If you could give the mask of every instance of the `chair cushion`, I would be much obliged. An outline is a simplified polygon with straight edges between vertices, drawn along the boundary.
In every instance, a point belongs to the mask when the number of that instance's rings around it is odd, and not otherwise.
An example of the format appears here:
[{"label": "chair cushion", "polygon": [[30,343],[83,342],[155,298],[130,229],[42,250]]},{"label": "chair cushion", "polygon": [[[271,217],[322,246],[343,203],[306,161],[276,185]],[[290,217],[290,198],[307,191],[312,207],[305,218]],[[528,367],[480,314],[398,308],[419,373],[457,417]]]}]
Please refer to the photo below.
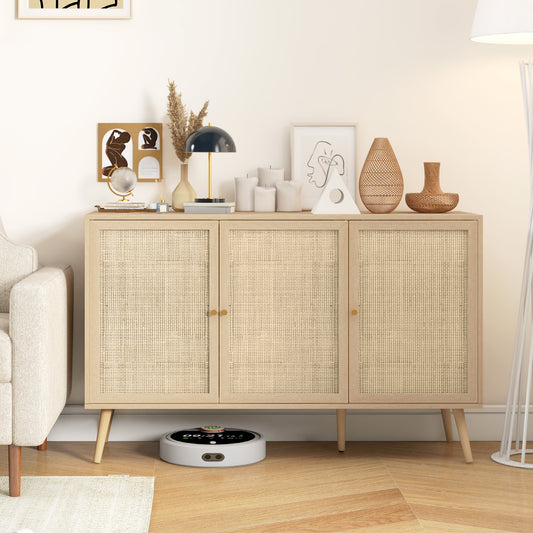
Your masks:
[{"label": "chair cushion", "polygon": [[12,349],[11,340],[9,336],[9,315],[6,313],[0,313],[0,383],[10,383],[12,374],[11,368],[12,366]]},{"label": "chair cushion", "polygon": [[30,246],[13,244],[3,233],[0,233],[0,313],[8,313],[10,293],[14,284],[23,279],[36,270],[38,265],[36,250]]}]

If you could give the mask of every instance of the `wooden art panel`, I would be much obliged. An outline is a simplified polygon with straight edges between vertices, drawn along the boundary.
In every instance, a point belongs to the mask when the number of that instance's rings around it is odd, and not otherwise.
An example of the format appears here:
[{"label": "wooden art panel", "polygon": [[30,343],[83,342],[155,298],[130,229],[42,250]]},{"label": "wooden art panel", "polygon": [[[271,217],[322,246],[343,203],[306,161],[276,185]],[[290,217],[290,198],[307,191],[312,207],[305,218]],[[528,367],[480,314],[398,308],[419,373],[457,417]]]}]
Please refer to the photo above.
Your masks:
[{"label": "wooden art panel", "polygon": [[154,182],[162,179],[162,135],[163,127],[162,123],[99,123],[98,128],[98,158],[97,179],[101,182],[107,182],[109,173],[115,164],[118,168],[128,167],[135,171],[139,182]]}]

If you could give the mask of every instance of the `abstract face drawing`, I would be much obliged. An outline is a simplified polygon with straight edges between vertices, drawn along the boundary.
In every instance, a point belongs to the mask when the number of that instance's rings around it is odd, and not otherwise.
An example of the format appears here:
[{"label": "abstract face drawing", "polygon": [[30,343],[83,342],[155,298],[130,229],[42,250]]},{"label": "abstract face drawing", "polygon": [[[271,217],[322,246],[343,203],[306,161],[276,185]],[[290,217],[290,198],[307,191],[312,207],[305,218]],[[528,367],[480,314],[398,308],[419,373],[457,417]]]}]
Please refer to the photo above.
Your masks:
[{"label": "abstract face drawing", "polygon": [[344,159],[341,155],[336,153],[331,143],[327,141],[318,141],[315,146],[311,155],[306,164],[310,170],[307,175],[310,183],[312,183],[319,189],[323,188],[326,184],[331,169],[335,167],[342,177],[345,172],[345,163]]}]

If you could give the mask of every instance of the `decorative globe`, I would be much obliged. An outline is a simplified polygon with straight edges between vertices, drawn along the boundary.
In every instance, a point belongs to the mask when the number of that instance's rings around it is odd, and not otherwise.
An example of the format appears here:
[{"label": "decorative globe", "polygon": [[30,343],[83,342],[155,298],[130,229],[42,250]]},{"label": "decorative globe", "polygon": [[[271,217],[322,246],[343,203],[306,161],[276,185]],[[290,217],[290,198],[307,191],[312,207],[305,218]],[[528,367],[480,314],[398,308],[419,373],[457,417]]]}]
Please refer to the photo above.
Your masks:
[{"label": "decorative globe", "polygon": [[137,182],[137,178],[136,173],[131,169],[126,167],[122,167],[113,171],[109,179],[111,189],[119,196],[124,195],[132,191],[135,187]]}]

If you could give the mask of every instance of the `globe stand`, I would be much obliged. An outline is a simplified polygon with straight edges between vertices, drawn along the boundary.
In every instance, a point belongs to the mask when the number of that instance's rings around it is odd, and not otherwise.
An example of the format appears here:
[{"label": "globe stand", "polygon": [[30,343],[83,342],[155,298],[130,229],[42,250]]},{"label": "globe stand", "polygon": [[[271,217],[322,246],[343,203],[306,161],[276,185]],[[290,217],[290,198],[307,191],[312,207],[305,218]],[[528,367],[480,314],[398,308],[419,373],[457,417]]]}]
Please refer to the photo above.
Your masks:
[{"label": "globe stand", "polygon": [[120,202],[129,202],[129,196],[133,196],[133,191],[135,188],[137,181],[137,177],[135,173],[132,169],[125,167],[119,167],[115,166],[109,171],[107,183],[111,192],[117,196],[121,197]]}]

